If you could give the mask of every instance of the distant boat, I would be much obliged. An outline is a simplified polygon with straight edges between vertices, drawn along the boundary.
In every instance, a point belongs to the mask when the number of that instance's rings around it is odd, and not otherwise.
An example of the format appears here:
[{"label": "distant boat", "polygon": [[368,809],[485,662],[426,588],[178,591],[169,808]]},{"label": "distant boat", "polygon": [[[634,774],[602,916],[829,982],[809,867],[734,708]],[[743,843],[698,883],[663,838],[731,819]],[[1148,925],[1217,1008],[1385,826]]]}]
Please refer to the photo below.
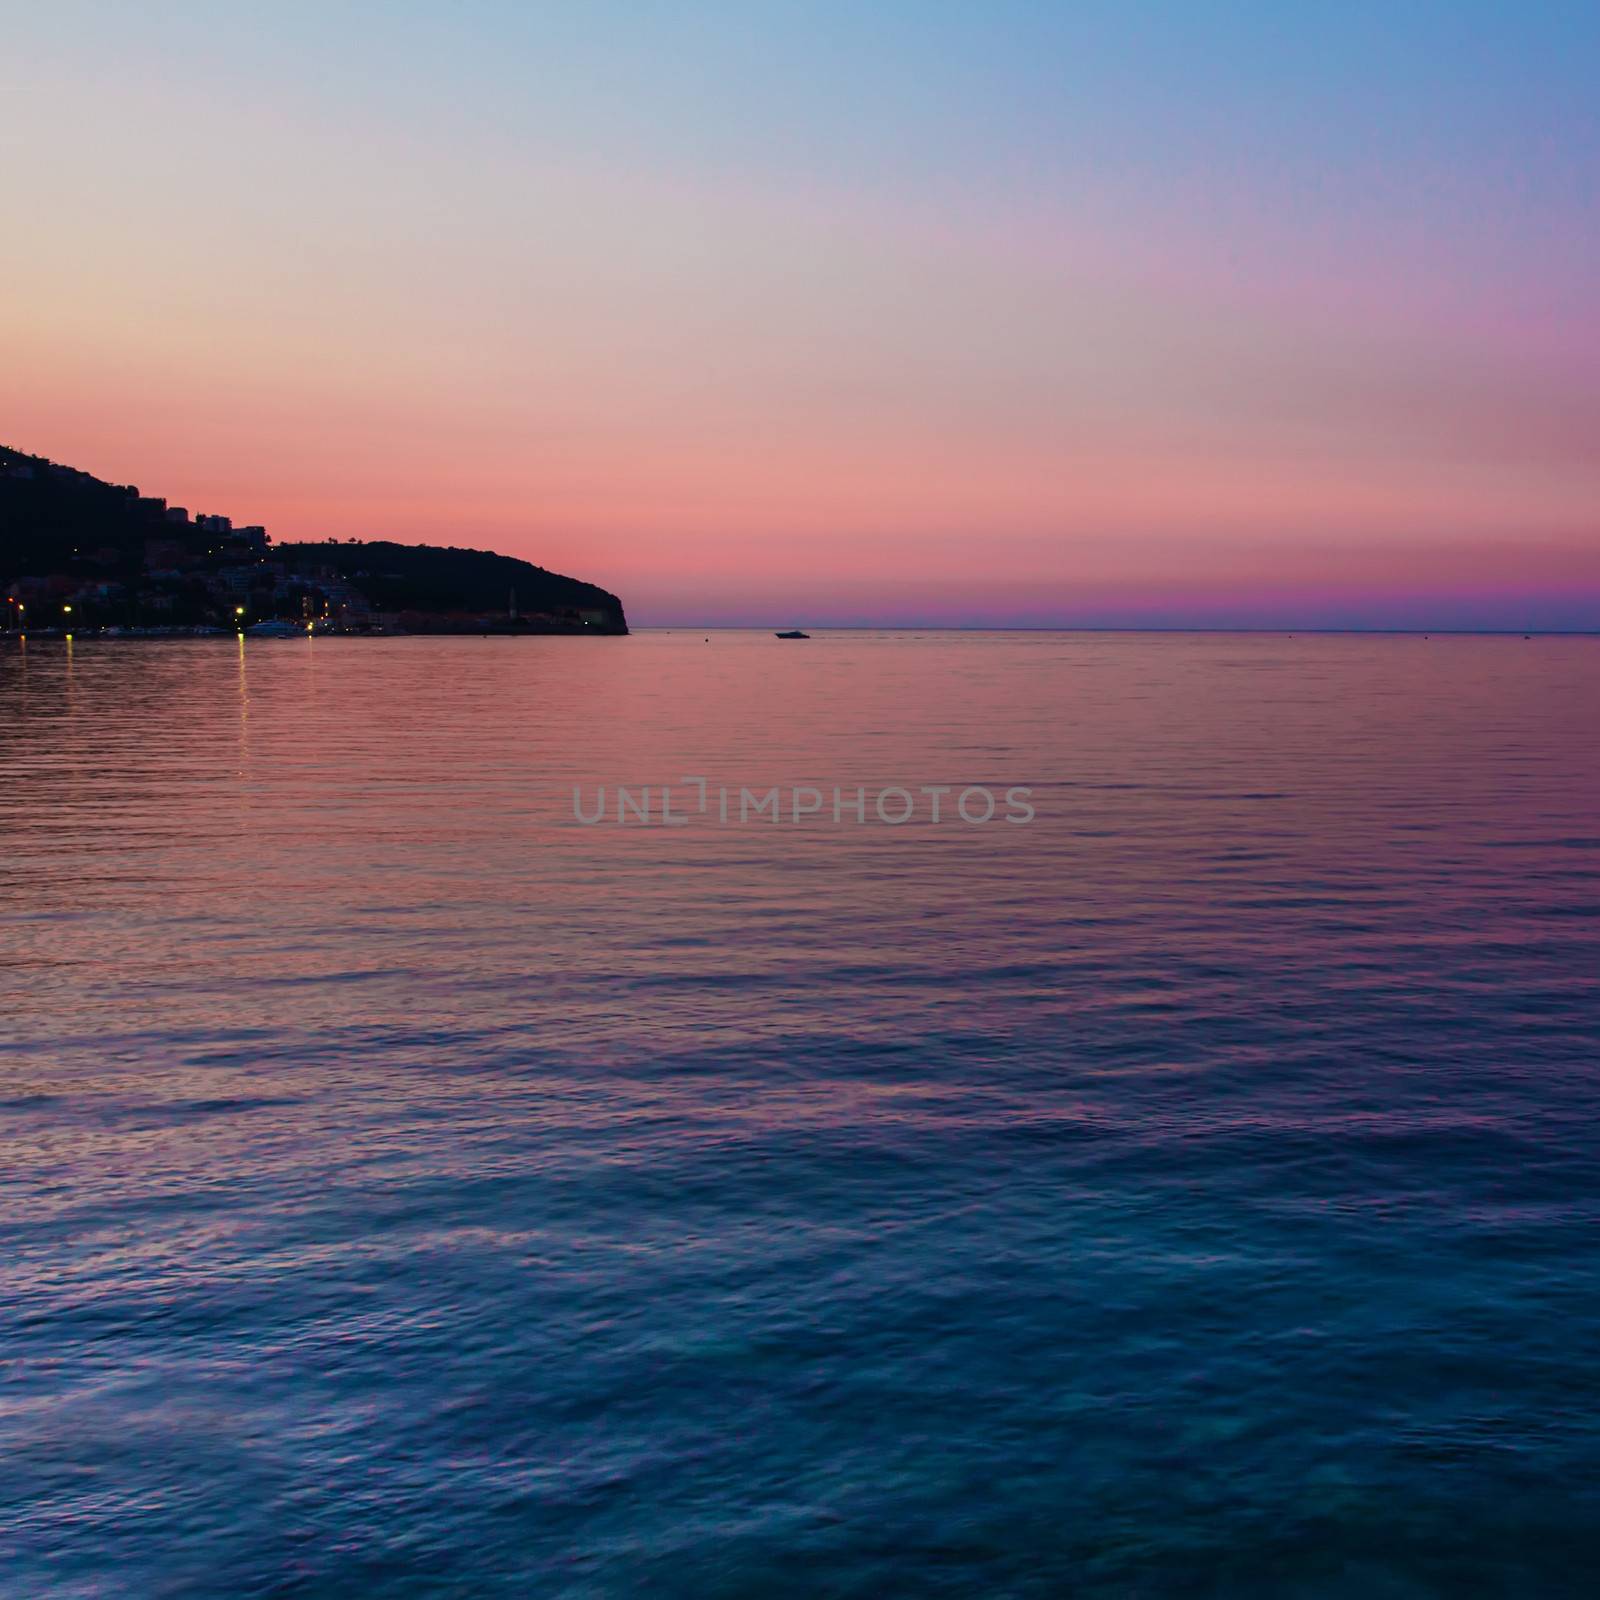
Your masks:
[{"label": "distant boat", "polygon": [[788,631],[778,632],[774,636],[779,639],[792,640],[800,639],[801,640],[811,637],[806,633],[798,629]]}]

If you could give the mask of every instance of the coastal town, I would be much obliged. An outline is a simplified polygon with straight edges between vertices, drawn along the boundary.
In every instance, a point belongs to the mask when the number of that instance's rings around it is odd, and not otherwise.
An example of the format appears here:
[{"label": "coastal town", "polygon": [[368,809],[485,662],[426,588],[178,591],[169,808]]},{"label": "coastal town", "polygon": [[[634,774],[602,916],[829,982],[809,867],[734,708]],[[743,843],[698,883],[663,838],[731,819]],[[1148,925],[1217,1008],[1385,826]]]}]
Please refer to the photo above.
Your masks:
[{"label": "coastal town", "polygon": [[227,515],[195,512],[129,484],[112,484],[69,466],[0,446],[0,629],[17,634],[65,634],[131,638],[236,633],[275,637],[319,633],[382,635],[412,633],[615,634],[628,632],[621,601],[608,591],[515,558],[475,549],[340,539],[275,544],[261,524],[236,525]]}]

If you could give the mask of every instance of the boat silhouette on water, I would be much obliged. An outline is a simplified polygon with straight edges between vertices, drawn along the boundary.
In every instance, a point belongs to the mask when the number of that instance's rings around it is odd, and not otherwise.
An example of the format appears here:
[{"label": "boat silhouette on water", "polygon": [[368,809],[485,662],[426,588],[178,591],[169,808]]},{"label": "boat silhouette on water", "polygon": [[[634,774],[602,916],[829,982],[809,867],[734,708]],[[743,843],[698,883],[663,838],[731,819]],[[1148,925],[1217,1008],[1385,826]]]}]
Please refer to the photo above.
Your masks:
[{"label": "boat silhouette on water", "polygon": [[779,632],[775,633],[776,638],[785,640],[808,639],[810,636],[806,633],[798,629]]}]

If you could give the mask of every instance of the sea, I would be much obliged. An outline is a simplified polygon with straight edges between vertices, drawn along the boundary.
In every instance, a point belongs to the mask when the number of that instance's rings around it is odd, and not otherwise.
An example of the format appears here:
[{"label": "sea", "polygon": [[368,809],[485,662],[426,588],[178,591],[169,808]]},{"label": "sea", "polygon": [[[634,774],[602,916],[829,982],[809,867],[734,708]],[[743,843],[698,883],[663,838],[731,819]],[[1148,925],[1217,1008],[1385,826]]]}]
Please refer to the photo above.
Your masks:
[{"label": "sea", "polygon": [[0,1594],[7,1600],[900,1597],[1538,1597],[1594,1594],[1600,1543],[1600,638],[1515,636],[816,631],[804,642],[744,631],[644,631],[627,638],[0,640]]}]

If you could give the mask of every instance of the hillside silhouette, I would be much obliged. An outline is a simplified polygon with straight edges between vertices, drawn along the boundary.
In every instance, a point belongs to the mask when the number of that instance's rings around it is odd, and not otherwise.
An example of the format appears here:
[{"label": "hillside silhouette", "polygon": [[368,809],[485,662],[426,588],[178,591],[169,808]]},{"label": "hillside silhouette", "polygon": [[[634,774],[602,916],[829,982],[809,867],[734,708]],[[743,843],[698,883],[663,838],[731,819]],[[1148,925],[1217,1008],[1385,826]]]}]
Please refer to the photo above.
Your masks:
[{"label": "hillside silhouette", "polygon": [[262,525],[236,525],[225,515],[196,512],[67,466],[0,445],[0,581],[4,586],[4,626],[98,628],[137,632],[202,627],[250,628],[280,622],[345,632],[516,632],[627,633],[622,601],[610,591],[508,555],[462,547],[335,539],[274,544]]}]

